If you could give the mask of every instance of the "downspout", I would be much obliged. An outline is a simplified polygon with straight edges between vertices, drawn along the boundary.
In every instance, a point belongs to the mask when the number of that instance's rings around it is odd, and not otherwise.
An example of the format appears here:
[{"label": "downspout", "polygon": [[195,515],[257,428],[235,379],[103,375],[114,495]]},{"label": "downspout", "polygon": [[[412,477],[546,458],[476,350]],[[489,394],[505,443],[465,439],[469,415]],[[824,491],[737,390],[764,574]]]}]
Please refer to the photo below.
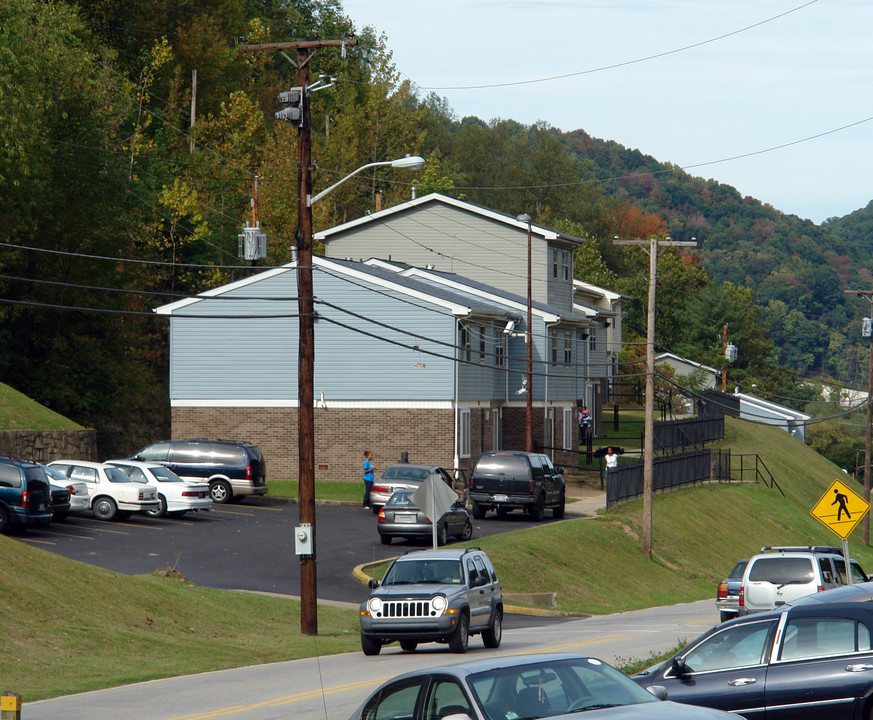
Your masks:
[{"label": "downspout", "polygon": [[459,360],[459,355],[460,351],[459,344],[459,321],[456,319],[454,331],[454,343],[456,355],[456,360],[453,364],[454,371],[453,376],[453,396],[454,418],[454,451],[453,468],[460,468],[459,447],[459,410],[458,406]]}]

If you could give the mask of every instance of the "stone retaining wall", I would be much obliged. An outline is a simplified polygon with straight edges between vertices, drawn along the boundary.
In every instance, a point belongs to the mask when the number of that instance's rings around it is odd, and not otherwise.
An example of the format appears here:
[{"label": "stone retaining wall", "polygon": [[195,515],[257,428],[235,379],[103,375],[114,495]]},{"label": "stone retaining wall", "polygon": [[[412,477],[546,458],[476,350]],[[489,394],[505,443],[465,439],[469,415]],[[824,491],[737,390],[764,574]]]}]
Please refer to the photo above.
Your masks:
[{"label": "stone retaining wall", "polygon": [[66,458],[84,460],[98,460],[97,435],[95,430],[82,429],[84,430],[10,430],[0,431],[0,455],[23,458],[45,463],[58,459]]}]

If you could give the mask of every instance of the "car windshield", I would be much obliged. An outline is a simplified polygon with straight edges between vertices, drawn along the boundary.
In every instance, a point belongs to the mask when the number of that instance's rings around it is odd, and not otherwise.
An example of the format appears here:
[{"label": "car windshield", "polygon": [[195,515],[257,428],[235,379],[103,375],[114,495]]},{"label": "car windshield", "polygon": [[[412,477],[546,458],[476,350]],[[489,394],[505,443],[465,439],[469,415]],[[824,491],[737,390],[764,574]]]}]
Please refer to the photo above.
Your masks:
[{"label": "car windshield", "polygon": [[43,465],[41,466],[48,477],[53,481],[58,481],[62,484],[66,484],[68,480],[65,474],[56,469],[56,468]]},{"label": "car windshield", "polygon": [[106,475],[110,482],[117,483],[128,483],[133,481],[130,478],[126,476],[122,470],[114,466],[105,468]]},{"label": "car windshield", "polygon": [[442,559],[422,559],[418,560],[404,560],[394,562],[386,574],[382,582],[382,586],[391,585],[433,582],[459,584],[463,582],[463,572],[460,560]]},{"label": "car windshield", "polygon": [[387,468],[380,478],[390,480],[405,480],[421,482],[428,478],[429,472],[426,468],[415,467],[400,465],[394,465]]},{"label": "car windshield", "polygon": [[155,466],[149,466],[149,469],[156,479],[161,482],[184,482],[184,480],[178,475],[164,466],[157,465]]},{"label": "car windshield", "polygon": [[477,703],[488,720],[505,720],[510,717],[519,720],[530,720],[595,709],[653,702],[660,702],[652,694],[606,663],[593,658],[581,657],[551,660],[489,670],[471,675],[468,679]]}]

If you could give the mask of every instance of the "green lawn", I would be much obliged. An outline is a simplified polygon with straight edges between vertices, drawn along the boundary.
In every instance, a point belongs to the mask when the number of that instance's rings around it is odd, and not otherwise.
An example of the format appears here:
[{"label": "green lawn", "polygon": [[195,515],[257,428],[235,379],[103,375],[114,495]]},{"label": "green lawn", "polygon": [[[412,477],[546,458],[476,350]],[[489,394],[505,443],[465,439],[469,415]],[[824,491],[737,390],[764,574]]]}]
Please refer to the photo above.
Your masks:
[{"label": "green lawn", "polygon": [[0,428],[7,430],[35,429],[44,430],[57,430],[84,429],[79,425],[73,422],[22,394],[7,385],[0,383]]}]

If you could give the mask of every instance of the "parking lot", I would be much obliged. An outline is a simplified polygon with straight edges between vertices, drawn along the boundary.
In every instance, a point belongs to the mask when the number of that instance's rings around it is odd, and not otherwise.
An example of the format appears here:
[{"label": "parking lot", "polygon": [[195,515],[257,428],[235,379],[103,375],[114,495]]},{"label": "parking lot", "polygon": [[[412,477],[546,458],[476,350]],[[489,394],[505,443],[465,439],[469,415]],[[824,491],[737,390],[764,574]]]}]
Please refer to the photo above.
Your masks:
[{"label": "parking lot", "polygon": [[[216,505],[207,513],[189,513],[183,518],[151,518],[141,514],[122,521],[102,522],[87,514],[71,516],[64,522],[12,534],[17,539],[69,558],[125,574],[144,574],[171,567],[195,584],[222,589],[240,589],[299,595],[299,561],[294,552],[293,530],[300,520],[296,504],[258,498],[238,504]],[[318,598],[359,603],[368,595],[368,589],[351,576],[355,565],[395,556],[414,547],[430,546],[397,541],[391,547],[381,545],[373,512],[349,505],[318,505],[316,512],[316,547],[318,566]],[[484,520],[474,520],[474,538],[532,526],[530,520],[519,512],[500,517],[490,514]]]}]

